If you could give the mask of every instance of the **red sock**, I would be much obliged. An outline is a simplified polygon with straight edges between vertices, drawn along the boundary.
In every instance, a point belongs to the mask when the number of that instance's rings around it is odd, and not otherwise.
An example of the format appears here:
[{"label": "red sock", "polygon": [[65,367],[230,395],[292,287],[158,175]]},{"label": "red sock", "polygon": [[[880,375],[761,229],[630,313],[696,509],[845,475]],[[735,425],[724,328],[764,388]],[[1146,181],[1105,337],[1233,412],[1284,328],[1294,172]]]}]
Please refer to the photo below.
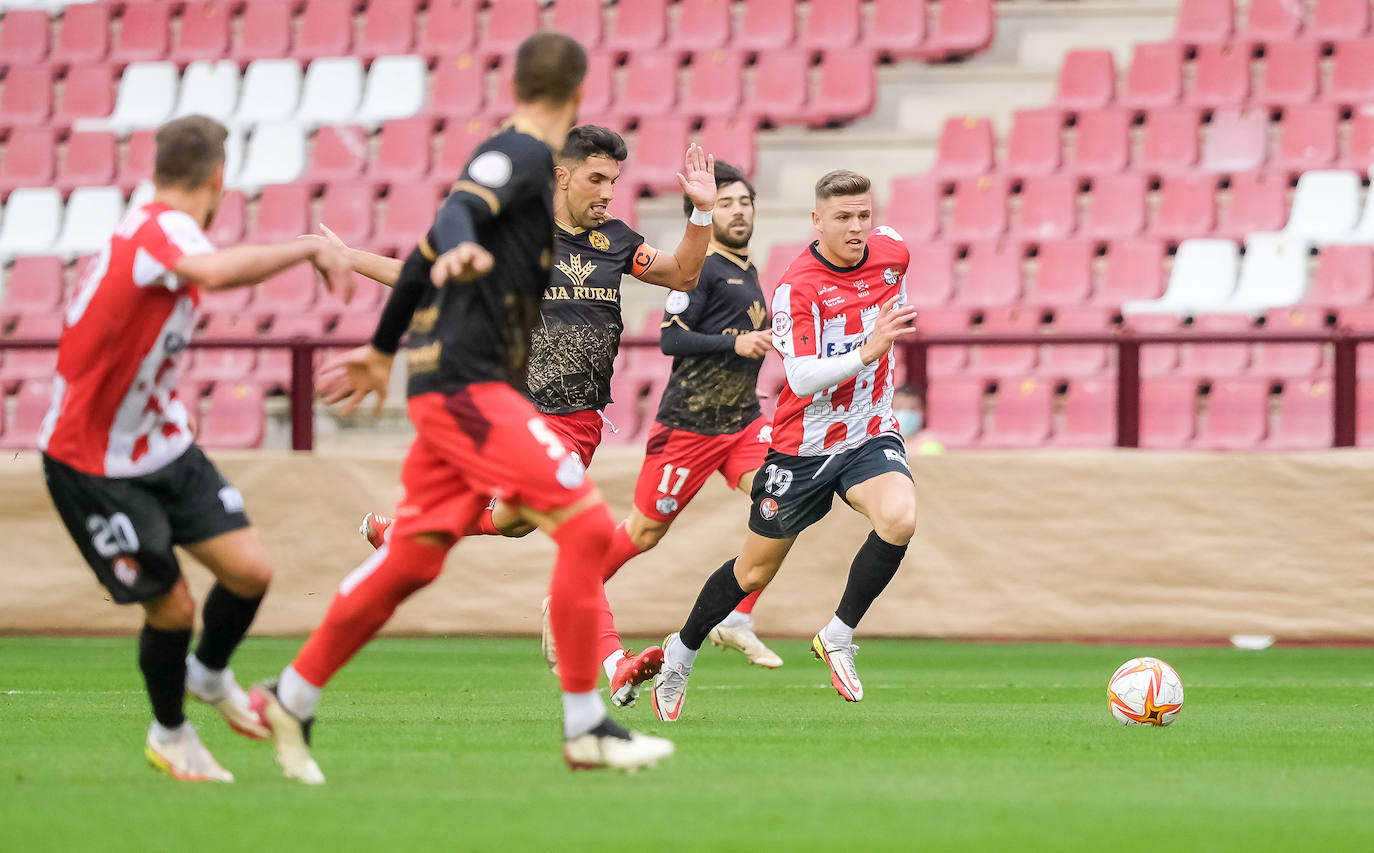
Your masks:
[{"label": "red sock", "polygon": [[292,665],[305,680],[320,688],[364,646],[389,619],[399,604],[414,592],[433,581],[440,573],[447,548],[417,543],[408,537],[398,537],[380,549],[344,579],[323,620],[304,645]]},{"label": "red sock", "polygon": [[604,600],[604,587],[601,576],[614,525],[606,506],[602,504],[588,509],[560,525],[552,537],[559,548],[553,571],[551,589],[550,619],[558,654],[559,676],[564,693],[586,693],[596,689],[600,662],[596,659],[598,627],[602,616],[601,604]]},{"label": "red sock", "polygon": [[605,593],[604,582],[610,580],[627,561],[642,553],[629,535],[626,522],[621,522],[614,530],[603,574],[603,586],[601,590],[601,618],[599,623],[598,652],[601,661],[605,661],[611,654],[624,649],[623,641],[615,627],[613,615]]},{"label": "red sock", "polygon": [[478,516],[463,532],[463,536],[492,535],[502,535],[493,522],[493,507],[487,507],[482,510]]},{"label": "red sock", "polygon": [[734,609],[737,612],[750,615],[763,590],[759,589],[751,593],[742,600]]},{"label": "red sock", "polygon": [[621,522],[615,529],[613,533],[604,574],[603,581],[609,581],[625,563],[642,552],[630,537],[626,522]]}]

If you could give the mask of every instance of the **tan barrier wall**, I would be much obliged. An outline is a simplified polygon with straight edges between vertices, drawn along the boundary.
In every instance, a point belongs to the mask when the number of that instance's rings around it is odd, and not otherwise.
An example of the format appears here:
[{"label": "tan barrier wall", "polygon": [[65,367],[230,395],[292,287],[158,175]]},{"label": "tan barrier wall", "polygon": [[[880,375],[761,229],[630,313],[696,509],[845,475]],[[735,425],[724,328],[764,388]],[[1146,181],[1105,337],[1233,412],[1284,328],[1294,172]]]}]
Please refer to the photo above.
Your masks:
[{"label": "tan barrier wall", "polygon": [[[899,575],[861,627],[866,634],[1020,638],[1222,637],[1235,633],[1267,633],[1286,639],[1374,638],[1374,454],[1355,451],[1292,455],[1203,455],[1097,451],[1029,454],[976,453],[914,458],[919,510],[918,536]],[[394,503],[399,459],[277,454],[215,454],[216,461],[243,493],[273,557],[278,578],[257,622],[258,632],[304,632],[316,625],[340,579],[370,552],[354,531],[362,514]],[[34,455],[26,454],[0,462],[0,633],[125,632],[139,624],[138,609],[112,606],[82,563],[50,505]],[[487,538],[462,542],[439,581],[403,606],[389,627],[398,632],[535,633],[553,552],[549,541],[537,533],[520,542]],[[621,627],[628,634],[660,635],[680,624],[705,576],[735,553],[744,534],[747,502],[716,479],[697,497],[658,550],[630,564],[608,587]],[[863,519],[840,505],[830,517],[806,533],[755,614],[765,634],[809,635],[828,619],[843,586],[849,560],[868,530]],[[605,447],[591,470],[620,517],[627,510],[642,452]],[[208,587],[208,572],[188,564],[188,574],[198,595]]]}]

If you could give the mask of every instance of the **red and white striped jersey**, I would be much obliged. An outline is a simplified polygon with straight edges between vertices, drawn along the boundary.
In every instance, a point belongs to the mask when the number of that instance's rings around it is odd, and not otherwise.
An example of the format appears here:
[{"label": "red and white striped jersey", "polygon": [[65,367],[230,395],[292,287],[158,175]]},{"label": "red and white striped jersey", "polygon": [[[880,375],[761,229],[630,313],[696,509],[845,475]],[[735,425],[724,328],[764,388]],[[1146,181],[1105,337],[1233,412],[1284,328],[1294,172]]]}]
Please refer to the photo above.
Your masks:
[{"label": "red and white striped jersey", "polygon": [[183,255],[213,251],[212,244],[191,216],[159,203],[150,203],[128,212],[96,259],[91,263],[67,312],[59,349],[52,403],[39,433],[39,447],[49,456],[86,473],[116,478],[140,476],[157,470],[179,457],[193,443],[185,406],[177,395],[179,357],[190,341],[197,318],[199,296],[197,288],[171,271]]},{"label": "red and white striped jersey", "polygon": [[[774,346],[785,359],[841,356],[862,346],[872,335],[881,306],[899,294],[905,299],[905,275],[910,255],[899,234],[884,225],[871,230],[864,257],[857,266],[842,270],[824,259],[813,244],[788,266],[774,295],[772,305]],[[781,453],[798,456],[828,455],[851,449],[882,433],[900,431],[891,412],[896,353],[892,352],[864,368],[858,375],[810,397],[799,398],[788,384],[783,387],[773,423],[772,448]]]}]

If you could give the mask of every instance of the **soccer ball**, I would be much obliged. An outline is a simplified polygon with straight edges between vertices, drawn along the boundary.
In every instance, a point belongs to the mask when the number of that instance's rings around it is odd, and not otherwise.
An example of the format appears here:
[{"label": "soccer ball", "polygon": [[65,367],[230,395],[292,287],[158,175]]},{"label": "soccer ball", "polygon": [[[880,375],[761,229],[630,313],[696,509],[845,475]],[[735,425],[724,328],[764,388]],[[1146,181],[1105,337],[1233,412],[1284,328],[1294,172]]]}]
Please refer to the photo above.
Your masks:
[{"label": "soccer ball", "polygon": [[1184,700],[1184,690],[1179,676],[1172,667],[1157,658],[1143,657],[1130,660],[1117,669],[1109,681],[1108,692],[1109,708],[1114,718],[1124,725],[1141,725],[1166,726],[1172,723],[1181,710]]}]

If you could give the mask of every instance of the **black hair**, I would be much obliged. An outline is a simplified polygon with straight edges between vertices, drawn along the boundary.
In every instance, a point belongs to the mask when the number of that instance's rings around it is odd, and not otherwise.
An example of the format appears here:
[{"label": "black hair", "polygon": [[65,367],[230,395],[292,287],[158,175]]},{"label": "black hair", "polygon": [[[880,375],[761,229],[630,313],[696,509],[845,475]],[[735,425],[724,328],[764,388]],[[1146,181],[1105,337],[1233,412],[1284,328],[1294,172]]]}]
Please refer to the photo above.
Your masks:
[{"label": "black hair", "polygon": [[[715,180],[717,189],[737,182],[745,184],[751,203],[756,198],[755,188],[738,167],[723,161],[717,160],[714,165],[715,171]],[[683,207],[684,215],[690,215],[694,207],[692,201],[684,193],[683,200]]]},{"label": "black hair", "polygon": [[580,163],[592,156],[599,155],[605,156],[619,163],[624,161],[628,154],[626,143],[619,134],[605,127],[594,125],[581,125],[572,128],[568,133],[559,160]]}]

